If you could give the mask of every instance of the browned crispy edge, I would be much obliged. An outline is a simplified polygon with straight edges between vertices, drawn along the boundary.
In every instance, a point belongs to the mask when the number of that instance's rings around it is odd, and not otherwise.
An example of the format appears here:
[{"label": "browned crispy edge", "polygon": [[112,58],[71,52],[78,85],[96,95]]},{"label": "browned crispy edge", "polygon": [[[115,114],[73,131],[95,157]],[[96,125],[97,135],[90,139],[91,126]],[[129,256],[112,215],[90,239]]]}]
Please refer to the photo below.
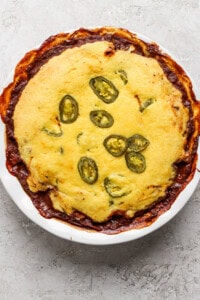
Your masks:
[{"label": "browned crispy edge", "polygon": [[[200,106],[195,97],[192,87],[192,83],[181,67],[166,54],[163,53],[155,43],[147,43],[137,38],[137,36],[124,29],[118,29],[110,27],[104,27],[91,30],[84,29],[82,28],[72,33],[63,33],[50,37],[42,44],[40,48],[27,53],[21,61],[17,64],[14,75],[13,82],[6,87],[0,97],[0,111],[1,117],[6,126],[6,133],[7,147],[6,154],[7,160],[6,162],[8,170],[19,179],[24,189],[30,197],[42,216],[48,218],[54,217],[75,225],[112,234],[133,228],[141,228],[151,224],[162,214],[169,209],[179,194],[192,179],[196,168],[197,152],[197,140],[200,130]],[[122,212],[116,212],[107,222],[99,224],[95,223],[86,216],[79,212],[76,212],[69,216],[53,209],[49,196],[49,192],[43,192],[33,193],[30,191],[26,181],[28,175],[28,171],[20,156],[17,143],[14,136],[13,116],[14,108],[19,98],[21,93],[29,80],[40,68],[49,59],[53,56],[57,55],[66,49],[81,45],[87,42],[92,42],[106,39],[115,44],[115,50],[122,49],[127,50],[133,44],[135,48],[135,53],[157,59],[169,80],[182,92],[182,98],[184,105],[188,107],[190,116],[190,120],[188,124],[187,141],[186,148],[188,156],[184,162],[177,162],[176,166],[177,170],[177,175],[175,181],[172,186],[167,189],[165,198],[161,199],[150,208],[137,214],[131,219],[127,219]]]}]

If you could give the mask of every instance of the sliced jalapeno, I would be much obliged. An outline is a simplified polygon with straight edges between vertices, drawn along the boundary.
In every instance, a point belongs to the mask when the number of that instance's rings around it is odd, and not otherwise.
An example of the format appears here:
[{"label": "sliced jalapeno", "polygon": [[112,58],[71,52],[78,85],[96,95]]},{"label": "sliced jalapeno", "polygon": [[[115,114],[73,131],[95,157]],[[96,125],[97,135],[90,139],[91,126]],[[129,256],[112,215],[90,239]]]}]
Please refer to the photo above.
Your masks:
[{"label": "sliced jalapeno", "polygon": [[84,156],[85,157],[81,157],[78,163],[78,170],[82,180],[87,183],[90,184],[92,184],[96,182],[98,178],[98,169],[95,161],[92,159],[88,157]]},{"label": "sliced jalapeno", "polygon": [[126,71],[122,70],[119,70],[115,72],[118,73],[120,77],[124,84],[125,86],[127,84],[128,80]]},{"label": "sliced jalapeno", "polygon": [[109,202],[109,206],[112,206],[114,203],[113,199],[110,199]]},{"label": "sliced jalapeno", "polygon": [[61,154],[65,153],[64,152],[64,150],[62,146],[59,148],[60,155]]},{"label": "sliced jalapeno", "polygon": [[134,151],[134,152],[138,152],[142,151],[147,148],[150,143],[146,138],[141,135],[137,134],[134,135],[129,138],[128,139],[128,147],[127,151],[129,152]]},{"label": "sliced jalapeno", "polygon": [[150,98],[146,100],[146,101],[141,104],[140,109],[139,107],[140,112],[142,112],[156,100],[152,98]]},{"label": "sliced jalapeno", "polygon": [[60,121],[63,123],[67,124],[72,123],[77,119],[78,115],[78,104],[76,100],[71,96],[69,95],[65,95],[61,100],[59,106]]},{"label": "sliced jalapeno", "polygon": [[126,179],[120,176],[120,175],[116,175],[114,176],[106,177],[104,180],[104,186],[106,191],[111,197],[115,198],[122,197],[128,195],[131,191],[129,187],[128,187],[126,183]]},{"label": "sliced jalapeno", "polygon": [[60,127],[56,125],[57,126],[51,126],[47,128],[48,127],[44,127],[43,126],[42,131],[44,131],[47,135],[55,137],[59,137],[62,136],[63,133]]},{"label": "sliced jalapeno", "polygon": [[93,123],[98,127],[103,128],[108,128],[112,126],[114,122],[114,120],[113,118],[107,111],[103,110],[95,110],[90,112],[90,118]]},{"label": "sliced jalapeno", "polygon": [[99,98],[106,103],[111,103],[115,101],[119,94],[118,90],[117,89],[111,81],[101,76],[96,76],[98,77],[91,78],[89,82],[89,84],[91,88],[98,98]]},{"label": "sliced jalapeno", "polygon": [[83,132],[81,132],[77,135],[76,140],[77,140],[77,144],[80,144],[80,139],[83,134]]},{"label": "sliced jalapeno", "polygon": [[121,156],[126,150],[128,146],[128,143],[126,138],[122,136],[118,135],[110,135],[104,140],[103,144],[107,151],[114,156],[117,157]]},{"label": "sliced jalapeno", "polygon": [[146,168],[146,164],[144,156],[140,153],[136,152],[131,151],[133,152],[128,152],[125,154],[125,158],[127,166],[131,171],[136,173],[140,173],[144,172],[145,168]]}]

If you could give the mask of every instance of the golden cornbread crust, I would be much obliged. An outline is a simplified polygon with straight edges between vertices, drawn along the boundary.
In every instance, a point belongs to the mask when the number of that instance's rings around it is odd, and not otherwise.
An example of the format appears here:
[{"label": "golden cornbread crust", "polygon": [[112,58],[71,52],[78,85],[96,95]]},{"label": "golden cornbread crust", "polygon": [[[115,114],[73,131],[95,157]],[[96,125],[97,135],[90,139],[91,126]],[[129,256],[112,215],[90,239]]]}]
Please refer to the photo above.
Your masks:
[{"label": "golden cornbread crust", "polygon": [[[3,92],[0,99],[0,111],[2,119],[6,126],[6,136],[7,148],[6,153],[8,170],[19,179],[23,187],[42,216],[49,218],[56,218],[81,227],[111,234],[134,228],[140,228],[150,225],[162,214],[169,209],[179,194],[191,180],[196,169],[197,153],[197,141],[199,134],[199,123],[200,114],[199,106],[192,89],[191,81],[180,66],[167,55],[162,53],[155,43],[147,43],[137,38],[137,36],[123,29],[107,27],[92,30],[80,29],[71,34],[59,34],[46,40],[38,50],[34,50],[26,54],[16,67],[13,81]],[[61,59],[61,65],[69,56],[73,63],[78,60],[81,50],[83,54],[88,52],[99,57],[102,52],[102,64],[118,65],[124,57],[132,63],[138,60],[140,64],[147,65],[146,72],[154,67],[158,75],[153,74],[156,81],[159,77],[162,82],[162,86],[168,93],[166,103],[173,103],[173,107],[166,122],[171,118],[169,125],[174,124],[172,132],[177,131],[177,146],[171,150],[170,137],[173,145],[176,136],[168,134],[169,156],[172,151],[171,164],[161,176],[168,176],[167,182],[152,181],[146,186],[150,196],[154,191],[159,192],[157,197],[151,197],[151,201],[147,202],[148,194],[140,199],[132,199],[138,203],[131,206],[131,197],[135,198],[136,190],[132,195],[129,189],[125,189],[127,201],[124,205],[116,196],[112,199],[99,197],[95,195],[95,183],[90,186],[87,182],[82,184],[82,188],[76,195],[72,188],[71,201],[60,199],[63,193],[68,196],[66,186],[62,177],[58,177],[55,186],[52,182],[55,178],[47,182],[41,177],[37,178],[37,160],[33,168],[33,158],[37,157],[42,164],[44,157],[36,154],[30,157],[25,151],[24,138],[21,128],[26,128],[29,122],[23,121],[22,115],[27,102],[34,111],[34,105],[39,107],[38,95],[32,87],[40,82],[43,75],[54,67]],[[163,103],[156,97],[144,102],[141,95],[132,89],[133,82],[131,73],[128,69],[128,80],[121,68],[115,69],[109,77],[120,90],[120,95],[116,94],[119,101],[119,108],[122,112],[123,104],[120,108],[121,96],[128,107],[130,101],[125,99],[132,93],[135,100],[133,110],[138,117],[136,123],[141,119],[144,123],[151,119],[149,114],[154,111],[154,116],[161,112]],[[134,174],[129,170],[123,171],[123,163],[122,158],[115,158],[117,167],[121,168],[116,181],[124,184],[122,177],[130,173],[131,183],[128,187],[133,185],[135,191],[139,184],[139,177],[143,183],[154,164],[151,160],[156,139],[151,130],[142,130],[134,124],[138,130],[134,134],[145,134],[150,142],[149,146],[144,151],[147,163],[147,167],[143,174]],[[87,92],[91,91],[90,99],[94,102],[96,95],[92,93],[91,88],[88,84],[90,77],[100,75],[99,71],[101,64],[90,67],[90,71],[86,77],[88,88]],[[81,186],[81,179],[77,170],[75,177],[70,172],[71,165],[69,164],[65,174],[69,185],[70,175],[76,186]],[[45,136],[48,132],[46,127],[38,127],[39,143],[44,135],[44,143],[51,145],[52,136]],[[109,106],[111,114],[118,118],[114,104],[103,104],[100,99],[94,104],[101,109]],[[103,185],[103,178],[107,176],[107,169],[99,172],[99,186],[96,190],[99,196]],[[80,123],[79,127],[70,127],[62,124],[63,137],[67,135],[65,130],[77,131],[85,123]],[[115,122],[111,129],[97,129],[102,133],[118,134],[118,132],[112,132],[113,128],[118,129]],[[77,149],[82,145],[82,150],[73,149],[76,155],[85,149],[82,144],[86,142],[79,139]],[[84,196],[85,206],[79,197],[79,202],[73,200],[80,193]],[[105,161],[109,163],[109,159],[113,159],[112,155],[105,151]],[[93,150],[92,156],[98,162],[99,152]],[[60,132],[56,132],[52,145],[57,143]],[[124,134],[128,139],[133,134],[128,129]],[[65,162],[69,157],[73,162],[74,156],[66,155]],[[59,150],[63,156],[65,143]],[[131,126],[131,120],[126,124],[129,129]],[[77,121],[81,121],[81,111]],[[66,64],[66,69],[70,67],[70,63]],[[104,189],[101,195],[107,195]],[[61,96],[68,94],[68,89]],[[75,100],[80,95],[75,93]],[[95,196],[91,198],[92,189]],[[89,152],[85,150],[85,155],[88,156]],[[149,107],[145,107],[144,103],[148,103]],[[83,113],[85,108],[80,105]],[[116,79],[116,73],[121,75]],[[37,142],[30,145],[37,146]],[[139,110],[134,109],[139,105]],[[45,92],[43,95],[45,104]],[[166,132],[166,124],[163,132]],[[51,81],[47,87],[51,86]],[[47,113],[51,112],[51,107]],[[153,170],[152,174],[157,174]],[[88,191],[85,195],[84,190]]]}]

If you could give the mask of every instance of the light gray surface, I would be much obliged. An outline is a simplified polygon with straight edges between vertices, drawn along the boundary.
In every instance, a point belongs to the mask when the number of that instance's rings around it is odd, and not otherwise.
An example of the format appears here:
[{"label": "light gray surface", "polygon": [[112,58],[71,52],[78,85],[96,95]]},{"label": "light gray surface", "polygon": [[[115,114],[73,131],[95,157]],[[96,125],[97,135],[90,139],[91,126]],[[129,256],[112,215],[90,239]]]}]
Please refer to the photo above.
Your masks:
[{"label": "light gray surface", "polygon": [[[1,183],[0,185],[0,300],[19,300],[40,299],[45,300],[68,299],[158,299],[200,299],[200,186],[196,191],[186,207],[168,224],[158,231],[142,239],[124,244],[112,246],[100,247],[82,245],[62,240],[44,231],[30,221],[21,213],[8,196]],[[193,78],[199,89],[200,81],[200,0],[147,1],[89,0],[42,0],[12,0],[1,0],[0,5],[0,82],[1,88],[5,79],[25,52],[39,44],[50,35],[80,27],[94,27],[104,25],[111,25],[128,28],[132,30],[148,36],[162,45],[176,55]]]}]

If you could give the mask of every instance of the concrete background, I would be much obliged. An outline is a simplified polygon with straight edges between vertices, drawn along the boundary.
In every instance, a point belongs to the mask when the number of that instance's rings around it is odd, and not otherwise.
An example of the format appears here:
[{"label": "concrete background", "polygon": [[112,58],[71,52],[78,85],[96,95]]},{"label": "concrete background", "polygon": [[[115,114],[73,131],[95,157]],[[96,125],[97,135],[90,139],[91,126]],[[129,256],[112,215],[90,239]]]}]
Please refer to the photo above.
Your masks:
[{"label": "concrete background", "polygon": [[[95,299],[159,299],[200,299],[200,185],[185,208],[168,224],[156,232],[142,239],[124,244],[102,247],[82,245],[60,239],[44,231],[30,221],[19,211],[0,183],[0,300],[18,300]],[[75,28],[108,25],[124,27],[148,36],[168,49],[177,56],[183,65],[189,71],[199,89],[200,83],[200,0],[174,0],[170,1],[130,0],[125,1],[115,0],[56,0],[0,0],[0,85],[2,89],[5,79],[25,52],[39,44],[50,35]]]}]

